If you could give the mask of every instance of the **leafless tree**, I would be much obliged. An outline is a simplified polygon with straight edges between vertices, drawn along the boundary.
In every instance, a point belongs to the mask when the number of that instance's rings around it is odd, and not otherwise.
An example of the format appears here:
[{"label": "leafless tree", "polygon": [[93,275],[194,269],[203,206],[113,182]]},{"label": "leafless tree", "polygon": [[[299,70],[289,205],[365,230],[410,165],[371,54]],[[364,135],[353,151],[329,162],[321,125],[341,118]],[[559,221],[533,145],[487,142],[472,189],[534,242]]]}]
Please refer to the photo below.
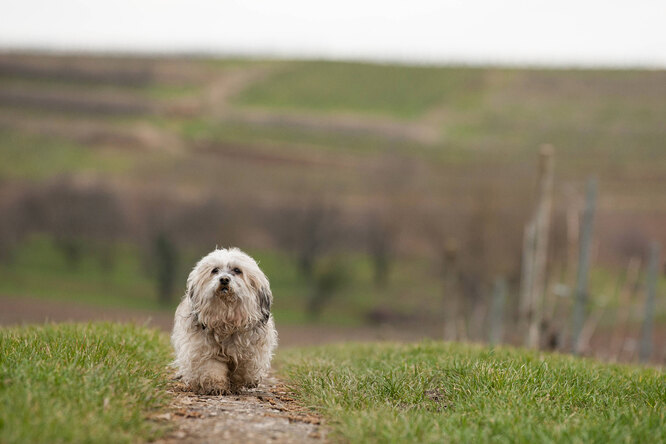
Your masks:
[{"label": "leafless tree", "polygon": [[313,276],[314,270],[317,259],[330,249],[333,244],[339,237],[340,212],[337,206],[322,199],[312,198],[299,207],[284,207],[277,213],[274,228],[274,232],[280,246],[294,254],[297,260],[300,271],[309,281]]},{"label": "leafless tree", "polygon": [[306,308],[309,315],[314,318],[318,317],[325,305],[337,294],[343,289],[349,285],[352,278],[352,270],[350,270],[345,261],[338,256],[333,255],[323,259],[318,262],[314,271],[309,296],[308,303]]},{"label": "leafless tree", "polygon": [[390,273],[390,268],[394,254],[396,229],[395,224],[386,213],[376,212],[367,217],[368,222],[366,228],[369,254],[373,264],[375,285],[379,288],[386,287]]},{"label": "leafless tree", "polygon": [[[67,178],[48,185],[28,190],[16,207],[17,216],[27,232],[46,232],[52,236],[56,245],[62,252],[68,264],[72,267],[77,267],[86,249],[92,250],[92,244],[112,244],[123,231],[124,216],[113,193],[99,185],[77,184]],[[109,246],[104,252],[106,264],[111,260],[112,251]]]},{"label": "leafless tree", "polygon": [[162,305],[167,305],[171,303],[175,292],[177,277],[177,272],[179,256],[177,247],[170,239],[166,233],[160,232],[153,238],[153,250],[155,270],[156,285],[158,300]]}]

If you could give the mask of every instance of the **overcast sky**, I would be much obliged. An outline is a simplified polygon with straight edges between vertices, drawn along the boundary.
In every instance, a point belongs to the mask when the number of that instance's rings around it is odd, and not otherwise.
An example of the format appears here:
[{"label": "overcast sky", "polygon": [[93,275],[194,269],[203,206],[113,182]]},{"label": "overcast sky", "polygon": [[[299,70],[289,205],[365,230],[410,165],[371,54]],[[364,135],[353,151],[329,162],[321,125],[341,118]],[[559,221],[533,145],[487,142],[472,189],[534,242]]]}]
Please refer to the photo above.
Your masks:
[{"label": "overcast sky", "polygon": [[222,54],[319,58],[388,60],[434,63],[464,63],[631,66],[666,67],[666,0],[404,0],[400,1],[326,0],[268,0],[264,1],[192,0],[0,0],[0,48],[54,49],[68,51],[152,52],[189,52]]}]

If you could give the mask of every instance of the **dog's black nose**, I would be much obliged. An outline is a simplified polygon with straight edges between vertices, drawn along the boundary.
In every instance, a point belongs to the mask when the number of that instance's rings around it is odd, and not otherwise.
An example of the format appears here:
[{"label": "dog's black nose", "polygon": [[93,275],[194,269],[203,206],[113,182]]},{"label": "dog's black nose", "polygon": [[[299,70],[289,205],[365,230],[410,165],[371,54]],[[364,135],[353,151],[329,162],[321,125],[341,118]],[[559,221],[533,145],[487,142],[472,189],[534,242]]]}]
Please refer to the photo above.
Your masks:
[{"label": "dog's black nose", "polygon": [[224,285],[228,285],[230,281],[230,278],[228,277],[221,277],[220,279],[220,283]]}]

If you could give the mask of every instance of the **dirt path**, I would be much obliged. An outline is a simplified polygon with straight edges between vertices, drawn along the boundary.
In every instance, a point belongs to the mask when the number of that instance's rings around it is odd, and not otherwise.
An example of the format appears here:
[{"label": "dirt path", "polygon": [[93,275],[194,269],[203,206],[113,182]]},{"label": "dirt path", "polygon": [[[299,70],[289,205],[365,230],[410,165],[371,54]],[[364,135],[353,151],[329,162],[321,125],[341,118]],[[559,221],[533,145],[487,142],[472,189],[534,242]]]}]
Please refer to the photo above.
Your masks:
[{"label": "dirt path", "polygon": [[200,396],[184,390],[183,384],[176,382],[170,390],[174,398],[166,413],[162,413],[152,416],[152,420],[172,423],[173,429],[163,438],[155,442],[159,444],[188,443],[279,443],[321,443],[326,441],[326,435],[319,418],[300,406],[291,398],[287,389],[276,378],[271,378],[258,388],[238,395],[224,396]]},{"label": "dirt path", "polygon": [[[184,384],[174,381],[169,390],[174,398],[168,408],[150,418],[154,421],[171,423],[171,431],[162,439],[156,442],[161,444],[176,443],[279,443],[325,443],[325,431],[321,426],[319,418],[296,403],[290,396],[287,388],[273,376],[258,388],[233,396],[200,396],[185,390]],[[12,325],[28,323],[105,320],[119,322],[132,322],[160,328],[166,331],[171,329],[173,314],[165,312],[136,311],[117,308],[102,308],[77,304],[29,298],[14,298],[2,296],[0,300],[0,325]],[[304,336],[303,332],[287,329],[286,340],[291,343]]]}]

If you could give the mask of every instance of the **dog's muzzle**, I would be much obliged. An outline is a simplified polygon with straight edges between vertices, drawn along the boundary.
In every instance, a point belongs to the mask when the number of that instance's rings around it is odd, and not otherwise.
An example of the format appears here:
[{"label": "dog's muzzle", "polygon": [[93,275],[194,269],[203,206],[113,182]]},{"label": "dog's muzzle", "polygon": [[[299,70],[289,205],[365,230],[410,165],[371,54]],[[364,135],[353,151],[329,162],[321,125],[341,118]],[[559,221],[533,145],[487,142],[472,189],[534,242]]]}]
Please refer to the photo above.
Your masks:
[{"label": "dog's muzzle", "polygon": [[219,296],[226,297],[230,296],[234,293],[233,292],[230,285],[231,279],[227,276],[223,276],[219,278],[219,283],[216,292]]}]

